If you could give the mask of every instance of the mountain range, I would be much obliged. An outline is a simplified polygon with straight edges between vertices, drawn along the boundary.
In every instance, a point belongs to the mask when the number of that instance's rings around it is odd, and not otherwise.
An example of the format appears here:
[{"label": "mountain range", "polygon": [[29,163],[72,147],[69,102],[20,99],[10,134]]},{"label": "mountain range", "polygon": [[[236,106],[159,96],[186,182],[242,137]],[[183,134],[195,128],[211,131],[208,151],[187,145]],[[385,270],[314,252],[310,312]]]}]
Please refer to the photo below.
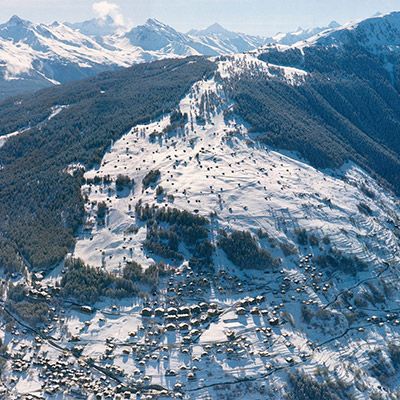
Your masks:
[{"label": "mountain range", "polygon": [[192,31],[187,34],[180,33],[171,27],[151,18],[143,25],[135,27],[126,33],[110,17],[91,20],[73,24],[69,23],[38,24],[13,16],[8,22],[0,25],[0,99],[19,93],[33,91],[46,87],[92,76],[104,71],[132,65],[139,62],[147,62],[165,58],[182,57],[193,55],[214,56],[237,53],[253,50],[265,44],[277,42],[287,44],[295,40],[294,38],[304,39],[324,29],[306,31],[300,30],[292,35],[279,35],[274,38],[265,38],[230,32],[216,23],[203,31]]}]

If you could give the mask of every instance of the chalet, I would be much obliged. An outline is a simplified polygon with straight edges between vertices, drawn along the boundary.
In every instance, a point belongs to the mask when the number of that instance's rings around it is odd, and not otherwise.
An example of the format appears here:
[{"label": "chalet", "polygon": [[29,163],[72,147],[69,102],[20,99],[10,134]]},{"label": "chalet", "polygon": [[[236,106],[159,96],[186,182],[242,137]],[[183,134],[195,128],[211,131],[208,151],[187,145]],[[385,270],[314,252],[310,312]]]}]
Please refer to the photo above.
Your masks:
[{"label": "chalet", "polygon": [[228,339],[230,340],[234,340],[236,336],[235,332],[230,330],[225,333]]},{"label": "chalet", "polygon": [[179,311],[175,308],[173,307],[169,307],[171,308],[168,308],[167,313],[169,315],[177,316],[178,312]]},{"label": "chalet", "polygon": [[189,325],[186,323],[183,323],[179,324],[179,329],[183,331],[188,331],[189,329]]},{"label": "chalet", "polygon": [[236,314],[239,315],[245,315],[246,313],[246,309],[243,307],[238,307],[236,310]]},{"label": "chalet", "polygon": [[193,372],[189,372],[187,375],[188,380],[194,380],[196,377],[194,373]]},{"label": "chalet", "polygon": [[159,317],[164,316],[165,312],[165,310],[161,307],[157,307],[154,311],[155,316]]},{"label": "chalet", "polygon": [[169,331],[172,331],[176,330],[176,326],[174,324],[170,323],[166,325],[166,329]]},{"label": "chalet", "polygon": [[80,311],[84,313],[91,314],[93,313],[93,308],[89,306],[81,306],[80,309]]},{"label": "chalet", "polygon": [[279,325],[279,319],[277,318],[273,318],[269,319],[269,321],[270,325],[275,326]]},{"label": "chalet", "polygon": [[185,306],[183,306],[178,309],[178,315],[189,315],[191,312],[190,308]]},{"label": "chalet", "polygon": [[141,315],[144,317],[150,317],[154,314],[153,313],[151,308],[146,308],[142,309]]}]

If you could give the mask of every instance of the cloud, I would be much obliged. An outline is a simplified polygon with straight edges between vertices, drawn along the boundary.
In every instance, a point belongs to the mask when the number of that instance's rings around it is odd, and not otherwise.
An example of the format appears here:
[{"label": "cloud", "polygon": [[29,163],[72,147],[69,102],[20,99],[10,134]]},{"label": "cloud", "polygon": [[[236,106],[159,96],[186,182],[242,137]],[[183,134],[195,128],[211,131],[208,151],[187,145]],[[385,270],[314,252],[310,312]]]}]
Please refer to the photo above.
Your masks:
[{"label": "cloud", "polygon": [[118,25],[121,26],[125,25],[125,23],[124,18],[119,6],[117,4],[106,1],[100,1],[93,4],[92,8],[97,17],[101,19],[104,19],[109,16],[113,18],[114,22]]}]

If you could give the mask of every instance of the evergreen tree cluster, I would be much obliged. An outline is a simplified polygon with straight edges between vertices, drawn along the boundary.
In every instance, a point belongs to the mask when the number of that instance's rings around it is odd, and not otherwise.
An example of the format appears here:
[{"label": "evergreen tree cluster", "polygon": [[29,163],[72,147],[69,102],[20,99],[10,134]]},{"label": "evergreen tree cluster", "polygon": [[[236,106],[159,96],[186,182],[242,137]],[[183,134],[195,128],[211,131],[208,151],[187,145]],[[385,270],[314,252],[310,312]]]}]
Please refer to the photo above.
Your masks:
[{"label": "evergreen tree cluster", "polygon": [[26,287],[21,284],[15,284],[17,285],[10,284],[8,292],[6,305],[12,313],[13,312],[18,317],[32,326],[38,326],[36,325],[47,323],[49,319],[50,311],[49,305],[47,303],[44,299],[35,299],[30,296]]},{"label": "evergreen tree cluster", "polygon": [[278,263],[267,250],[261,248],[256,239],[252,236],[250,232],[244,231],[235,231],[229,234],[224,231],[221,231],[218,244],[224,251],[229,259],[231,261],[240,268],[247,269],[267,269],[274,268]]},{"label": "evergreen tree cluster", "polygon": [[335,249],[330,249],[329,253],[316,257],[315,261],[320,267],[330,269],[333,271],[341,271],[348,274],[356,275],[358,272],[367,270],[369,265],[355,257],[349,257],[345,255],[339,251]]},{"label": "evergreen tree cluster", "polygon": [[304,374],[300,373],[294,373],[290,374],[289,378],[292,388],[291,392],[289,393],[288,400],[309,400],[313,399],[318,400],[339,400],[343,397],[340,396],[340,389],[339,385],[332,383],[331,385],[326,382],[319,382]]},{"label": "evergreen tree cluster", "polygon": [[122,191],[125,189],[132,189],[132,188],[134,184],[134,180],[129,177],[130,176],[119,174],[116,179],[116,190],[118,191]]},{"label": "evergreen tree cluster", "polygon": [[150,186],[155,185],[160,178],[161,176],[161,174],[159,170],[150,170],[145,176],[142,181],[143,187],[145,189],[149,188]]},{"label": "evergreen tree cluster", "polygon": [[175,127],[179,126],[183,126],[187,123],[188,119],[188,117],[187,113],[183,114],[180,110],[174,110],[171,114],[170,118],[170,122],[171,126]]},{"label": "evergreen tree cluster", "polygon": [[146,222],[147,226],[147,237],[144,245],[146,249],[161,257],[175,261],[182,261],[183,257],[179,250],[180,242],[184,243],[191,254],[190,262],[192,267],[199,269],[212,267],[212,256],[214,252],[214,246],[208,241],[210,221],[204,217],[174,208],[143,205],[140,201],[136,206],[136,214],[139,219]]},{"label": "evergreen tree cluster", "polygon": [[21,272],[23,268],[23,263],[18,253],[18,249],[17,249],[15,244],[9,240],[5,238],[0,236],[0,269],[3,270],[6,274],[10,274],[14,273]]},{"label": "evergreen tree cluster", "polygon": [[61,283],[61,296],[68,298],[72,298],[76,301],[82,304],[93,304],[102,297],[121,298],[143,294],[146,285],[152,287],[156,286],[160,277],[167,272],[164,265],[153,265],[144,271],[141,265],[133,261],[127,263],[124,267],[122,272],[122,276],[117,276],[100,269],[91,267],[86,265],[79,259],[67,259],[65,265],[66,271],[63,276]]}]

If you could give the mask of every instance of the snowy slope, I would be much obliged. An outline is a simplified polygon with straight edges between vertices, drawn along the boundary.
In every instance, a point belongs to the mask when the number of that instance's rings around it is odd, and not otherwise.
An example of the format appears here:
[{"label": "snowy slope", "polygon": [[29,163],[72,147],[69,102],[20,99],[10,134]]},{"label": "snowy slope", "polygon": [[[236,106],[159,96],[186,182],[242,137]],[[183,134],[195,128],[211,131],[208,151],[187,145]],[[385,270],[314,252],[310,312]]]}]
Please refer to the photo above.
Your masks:
[{"label": "snowy slope", "polygon": [[[116,178],[118,174],[129,174],[138,184],[151,169],[159,169],[162,177],[160,185],[175,197],[174,205],[191,211],[198,210],[204,217],[215,211],[219,216],[220,224],[225,224],[232,229],[256,230],[261,228],[278,237],[282,235],[278,228],[280,216],[295,220],[295,225],[318,233],[322,237],[327,234],[340,237],[339,248],[343,240],[349,248],[362,253],[357,234],[366,235],[371,221],[359,215],[358,203],[365,202],[375,207],[359,189],[362,182],[370,182],[379,191],[372,179],[353,164],[346,166],[340,171],[320,172],[292,156],[274,152],[257,144],[257,135],[248,133],[246,127],[237,120],[224,122],[224,110],[231,108],[228,100],[224,98],[222,87],[214,81],[200,83],[193,88],[193,92],[181,102],[181,111],[193,116],[199,113],[198,108],[203,95],[212,93],[217,95],[217,103],[224,107],[203,127],[193,122],[195,127],[192,132],[190,121],[182,132],[170,138],[153,143],[149,138],[149,133],[161,133],[168,124],[168,118],[145,126],[139,126],[113,145],[112,151],[106,155],[99,170],[88,172],[88,177],[109,175]],[[132,221],[129,205],[134,206],[140,199],[145,203],[154,202],[154,192],[149,190],[142,193],[139,183],[131,197],[111,199],[110,230],[101,229],[91,240],[78,241],[78,255],[93,265],[100,265],[100,250],[109,248],[114,255],[110,267],[122,262],[121,255],[129,256],[128,248],[124,253],[124,230]],[[395,203],[390,198],[382,197],[382,210],[376,209],[375,221],[385,232],[384,237],[392,237],[393,247],[396,241],[386,224],[386,207],[396,210]],[[283,71],[281,76],[290,82],[303,78],[302,71]],[[222,77],[238,65],[236,57],[230,69],[227,65],[229,61],[219,63]],[[107,200],[108,192],[91,191],[90,200]],[[351,221],[360,220],[358,231]],[[354,232],[342,239],[342,231]],[[198,153],[202,155],[200,164],[194,156]],[[253,61],[248,57],[245,61],[251,66]],[[329,198],[334,207],[326,206]],[[285,241],[292,240],[288,236]],[[391,257],[389,251],[386,257]]]},{"label": "snowy slope", "polygon": [[[134,211],[137,203],[189,211],[210,219],[210,241],[217,246],[219,231],[245,230],[252,233],[262,247],[281,260],[280,268],[242,269],[233,264],[219,246],[213,256],[215,270],[204,272],[190,269],[185,248],[181,245],[184,261],[172,265],[172,271],[147,298],[133,297],[121,301],[105,299],[90,310],[60,297],[54,297],[54,318],[40,331],[32,332],[13,320],[17,327],[11,334],[3,333],[11,357],[7,359],[3,381],[6,396],[11,399],[28,394],[46,398],[79,398],[89,396],[116,398],[152,398],[280,400],[290,392],[290,374],[299,371],[342,399],[397,398],[399,374],[395,359],[399,341],[399,240],[400,212],[398,199],[356,164],[347,164],[336,170],[317,170],[295,155],[265,146],[258,142],[259,133],[252,132],[232,110],[233,102],[225,95],[224,78],[236,79],[255,70],[293,85],[301,85],[307,73],[299,69],[282,67],[262,62],[252,55],[234,55],[218,60],[219,74],[196,83],[180,103],[180,111],[187,114],[188,120],[181,126],[170,129],[170,115],[133,128],[110,146],[99,167],[84,173],[89,182],[81,187],[85,202],[86,219],[73,253],[89,264],[119,275],[127,260],[135,260],[146,268],[160,258],[144,250],[147,230]],[[339,265],[337,270],[321,265],[316,259],[332,250],[356,258],[367,267],[353,273]],[[164,188],[164,196],[157,196],[155,187],[143,188],[142,180],[150,170],[160,170],[159,186]],[[134,190],[117,194],[115,182],[120,173],[135,179]],[[60,280],[62,266],[36,285],[51,294],[49,287]],[[96,222],[97,204],[102,200],[109,206],[104,226]],[[298,238],[303,229],[314,239],[304,244]],[[174,313],[192,307],[190,313],[175,317]],[[63,109],[59,107],[48,112],[50,117]],[[106,182],[94,177],[108,177]],[[151,317],[144,315],[145,308]]]},{"label": "snowy slope", "polygon": [[[118,174],[127,174],[137,182],[133,193],[122,197],[102,186],[82,186],[83,194],[88,195],[87,222],[95,221],[95,202],[106,201],[110,209],[105,228],[93,223],[91,233],[81,234],[74,254],[91,264],[118,273],[127,260],[133,259],[147,266],[158,260],[142,250],[147,231],[135,218],[134,205],[138,202],[187,210],[207,217],[213,213],[212,236],[219,231],[246,230],[254,234],[261,229],[275,240],[274,246],[266,238],[259,242],[283,260],[280,272],[239,271],[219,249],[215,257],[217,272],[210,290],[198,297],[217,304],[223,312],[213,323],[200,328],[200,339],[189,345],[189,355],[182,354],[184,332],[163,333],[155,335],[169,348],[160,350],[158,360],[169,360],[164,366],[162,361],[144,359],[139,376],[151,376],[151,381],[169,389],[177,382],[183,382],[186,398],[230,398],[234,392],[237,398],[282,399],[288,372],[298,368],[317,380],[321,370],[349,396],[367,400],[373,392],[385,393],[371,369],[376,361],[369,355],[373,351],[382,352],[388,371],[392,368],[387,345],[399,339],[398,319],[380,323],[371,321],[385,321],[385,315],[397,309],[397,296],[387,295],[381,305],[367,303],[375,296],[396,277],[399,260],[399,241],[393,229],[393,222],[399,219],[398,201],[357,165],[349,164],[338,170],[318,171],[294,155],[273,150],[259,144],[255,133],[250,134],[240,119],[225,112],[233,105],[225,96],[222,82],[213,79],[197,83],[180,105],[181,111],[190,115],[186,126],[165,134],[169,121],[167,116],[159,121],[135,127],[112,146],[98,170],[88,171],[85,177],[110,176],[114,181]],[[105,324],[106,333],[94,326],[81,336],[88,356],[99,358],[104,350],[97,339],[106,336],[127,337],[126,327],[133,328],[139,324],[137,304],[123,305],[120,316]],[[309,254],[316,257],[325,253],[329,247],[368,264],[368,269],[355,275],[324,269],[303,256]],[[173,204],[157,198],[154,189],[142,189],[141,182],[144,176],[155,168],[161,172],[159,185],[174,198]],[[296,232],[303,229],[316,236],[319,245],[297,246]],[[219,63],[222,76],[235,73],[238,63],[236,58]],[[123,356],[116,355],[115,363],[128,374],[135,373],[135,361],[124,362]],[[245,300],[260,295],[267,297],[256,308],[264,311],[251,311]],[[290,257],[282,254],[281,243],[298,249]],[[285,320],[281,326],[272,329],[268,320],[274,316]],[[185,269],[185,261],[173,281],[178,286]],[[368,204],[373,215],[360,213],[360,204]],[[178,372],[179,379],[170,379],[166,375],[168,368]],[[136,234],[128,234],[129,227],[136,224],[141,227]],[[204,115],[206,124],[197,124],[196,115]],[[193,305],[192,295],[179,300]],[[254,65],[255,60],[241,59],[242,64]],[[349,289],[357,300],[355,304],[346,294]],[[80,323],[75,320],[69,328],[72,333]],[[184,281],[188,285],[192,275],[188,272]],[[227,283],[225,276],[231,277],[234,288]],[[193,372],[196,376],[193,381],[188,374]],[[268,389],[263,383],[269,377]],[[236,340],[226,338],[233,334]]]}]

